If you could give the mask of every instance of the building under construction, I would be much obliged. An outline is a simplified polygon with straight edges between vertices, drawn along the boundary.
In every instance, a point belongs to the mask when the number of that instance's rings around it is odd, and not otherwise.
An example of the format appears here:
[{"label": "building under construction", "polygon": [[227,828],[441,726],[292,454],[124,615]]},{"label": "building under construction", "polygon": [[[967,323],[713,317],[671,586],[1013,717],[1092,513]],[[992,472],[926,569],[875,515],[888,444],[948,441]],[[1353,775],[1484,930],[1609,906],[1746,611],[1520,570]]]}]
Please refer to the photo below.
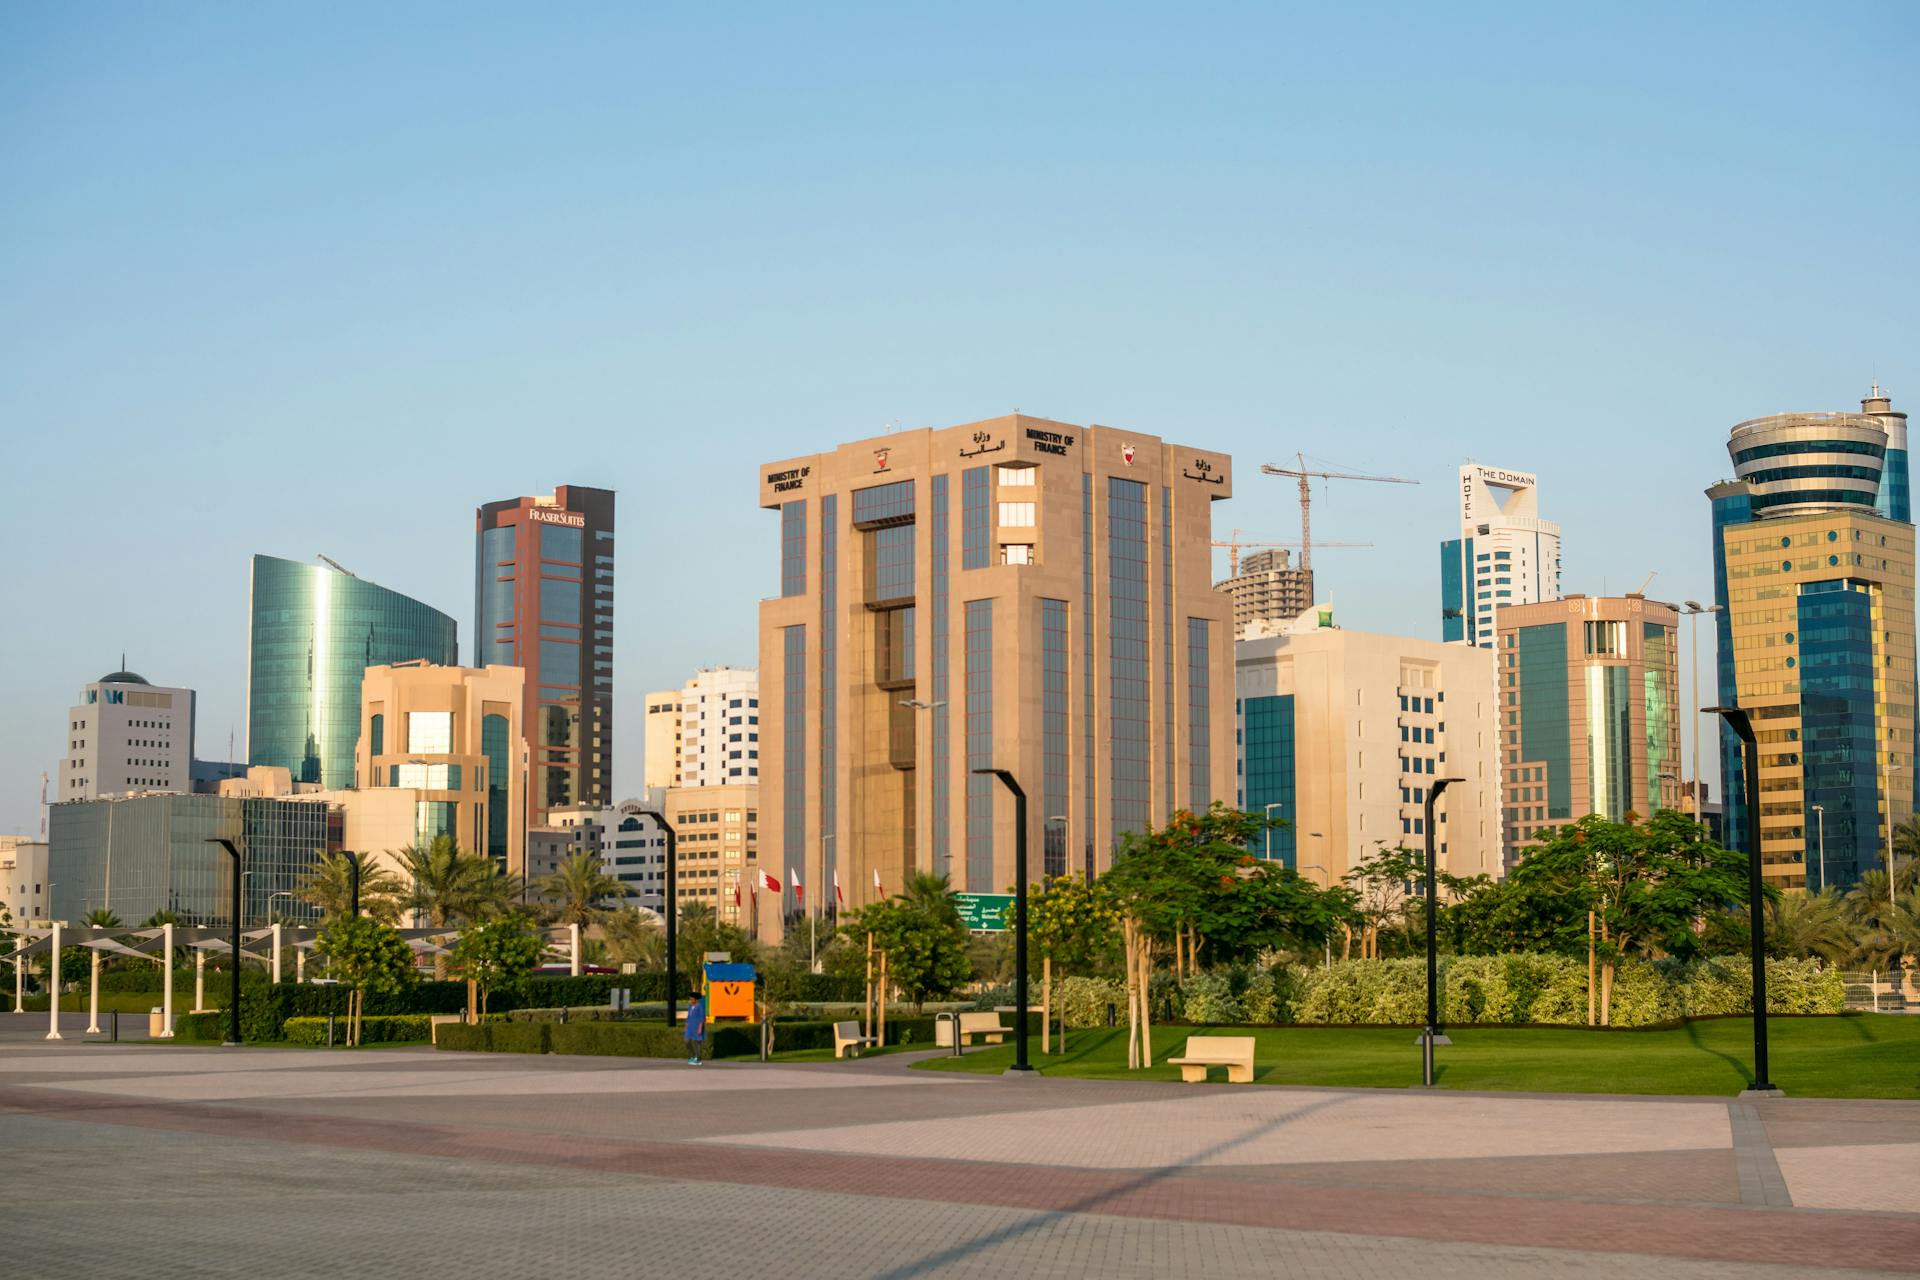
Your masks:
[{"label": "building under construction", "polygon": [[1228,593],[1233,601],[1235,638],[1245,638],[1251,625],[1258,621],[1288,622],[1310,608],[1313,602],[1313,571],[1309,568],[1292,566],[1290,551],[1280,549],[1254,552],[1240,558],[1239,572],[1216,584],[1217,589]]}]

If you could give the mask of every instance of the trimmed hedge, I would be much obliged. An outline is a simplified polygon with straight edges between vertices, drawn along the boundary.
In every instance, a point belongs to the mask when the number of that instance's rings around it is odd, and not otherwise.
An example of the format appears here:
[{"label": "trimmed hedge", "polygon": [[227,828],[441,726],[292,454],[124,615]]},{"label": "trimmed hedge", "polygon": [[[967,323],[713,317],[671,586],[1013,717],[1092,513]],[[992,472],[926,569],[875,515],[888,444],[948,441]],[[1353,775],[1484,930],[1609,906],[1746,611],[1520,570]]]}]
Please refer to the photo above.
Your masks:
[{"label": "trimmed hedge", "polygon": [[[583,1020],[526,1022],[492,1017],[477,1025],[443,1025],[438,1032],[437,1047],[448,1050],[572,1054],[667,1058],[686,1057],[686,1045],[680,1028],[668,1028],[661,1019]],[[713,1058],[756,1057],[759,1051],[759,1026],[753,1023],[726,1023],[712,1026],[704,1054]],[[832,1022],[826,1021],[776,1022],[774,1044],[776,1051],[832,1048]],[[903,1017],[886,1022],[887,1045],[933,1044],[933,1017]],[[1029,1014],[1029,1032],[1039,1034],[1038,1010]]]},{"label": "trimmed hedge", "polygon": [[[665,985],[663,973],[625,975],[533,976],[517,987],[492,992],[489,1001],[489,1012],[574,1005],[609,1005],[614,987],[630,988],[636,1001],[661,1000]],[[343,985],[259,984],[242,987],[242,1032],[248,1040],[281,1040],[283,1026],[290,1018],[346,1016],[349,992]],[[465,981],[420,981],[395,994],[369,994],[364,1012],[367,1017],[464,1013],[468,996]],[[686,977],[677,985],[691,991]]]},{"label": "trimmed hedge", "polygon": [[230,1025],[228,1014],[223,1011],[181,1014],[175,1017],[175,1039],[196,1042],[222,1042]]},{"label": "trimmed hedge", "polygon": [[[425,1041],[431,1038],[430,1015],[414,1015],[364,1016],[361,1021],[361,1040],[363,1044]],[[283,1040],[295,1044],[324,1046],[328,1044],[328,1019],[323,1017],[296,1017],[284,1023]],[[339,1017],[334,1030],[336,1044],[344,1045],[348,1029],[347,1018]]]}]

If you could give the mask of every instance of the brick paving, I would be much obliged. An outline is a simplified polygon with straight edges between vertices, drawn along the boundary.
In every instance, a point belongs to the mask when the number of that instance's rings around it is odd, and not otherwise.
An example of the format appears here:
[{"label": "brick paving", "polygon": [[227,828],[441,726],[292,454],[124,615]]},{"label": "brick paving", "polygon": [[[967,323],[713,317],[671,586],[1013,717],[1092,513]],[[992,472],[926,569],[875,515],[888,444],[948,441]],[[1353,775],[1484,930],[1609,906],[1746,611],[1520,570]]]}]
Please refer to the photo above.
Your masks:
[{"label": "brick paving", "polygon": [[386,1050],[355,1053],[47,1043],[0,1035],[0,1260],[33,1258],[32,1275],[727,1275],[761,1264],[793,1276],[1098,1275],[1607,1276],[1860,1275],[1920,1270],[1920,1104],[1474,1095],[983,1078],[908,1071],[898,1058],[825,1065],[672,1064]]}]

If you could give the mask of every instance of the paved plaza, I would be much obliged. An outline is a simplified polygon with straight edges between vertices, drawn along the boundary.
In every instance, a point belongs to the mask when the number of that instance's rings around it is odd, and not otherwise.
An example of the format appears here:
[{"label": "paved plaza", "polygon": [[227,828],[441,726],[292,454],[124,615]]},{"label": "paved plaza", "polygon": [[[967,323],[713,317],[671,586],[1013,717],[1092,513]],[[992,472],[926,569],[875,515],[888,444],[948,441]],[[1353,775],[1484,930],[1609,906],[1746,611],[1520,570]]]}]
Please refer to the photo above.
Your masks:
[{"label": "paved plaza", "polygon": [[61,1043],[44,1042],[46,1015],[0,1016],[0,1268],[19,1276],[713,1277],[1126,1276],[1152,1277],[1861,1276],[1920,1270],[1920,1103],[1797,1100],[1617,1099],[990,1078],[914,1071],[898,1055],[855,1064],[678,1064],[609,1059],[442,1054],[420,1049],[338,1052],[87,1043],[76,1024]]}]

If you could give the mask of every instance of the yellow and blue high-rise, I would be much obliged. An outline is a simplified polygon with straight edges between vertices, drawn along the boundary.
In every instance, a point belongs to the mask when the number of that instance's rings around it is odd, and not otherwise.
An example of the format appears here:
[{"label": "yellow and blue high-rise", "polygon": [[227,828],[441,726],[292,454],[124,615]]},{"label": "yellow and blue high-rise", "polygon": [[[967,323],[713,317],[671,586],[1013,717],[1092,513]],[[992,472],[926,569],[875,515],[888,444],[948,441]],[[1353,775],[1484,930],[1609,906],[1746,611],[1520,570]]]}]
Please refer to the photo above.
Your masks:
[{"label": "yellow and blue high-rise", "polygon": [[1911,516],[1905,418],[1876,387],[1857,413],[1780,414],[1744,422],[1732,429],[1728,445],[1737,477],[1708,489],[1713,519],[1720,703],[1747,709],[1759,742],[1759,796],[1746,796],[1737,740],[1722,729],[1722,775],[1730,840],[1744,844],[1750,802],[1757,799],[1763,873],[1780,888],[1845,887],[1881,863],[1892,828],[1913,814],[1915,790],[1915,531]]}]

